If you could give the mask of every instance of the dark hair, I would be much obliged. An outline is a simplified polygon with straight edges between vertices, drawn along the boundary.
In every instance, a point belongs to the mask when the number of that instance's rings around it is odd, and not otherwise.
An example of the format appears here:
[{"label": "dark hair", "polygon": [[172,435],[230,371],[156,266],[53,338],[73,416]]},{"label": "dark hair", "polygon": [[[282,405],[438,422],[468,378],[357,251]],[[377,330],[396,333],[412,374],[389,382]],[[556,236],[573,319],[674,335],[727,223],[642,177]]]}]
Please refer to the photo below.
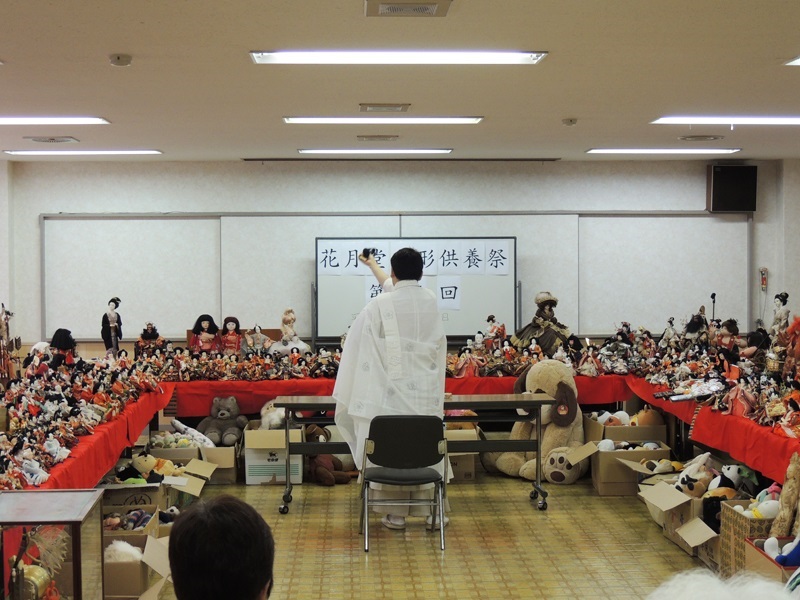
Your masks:
[{"label": "dark hair", "polygon": [[119,298],[118,297],[114,297],[110,299],[108,303],[114,303],[116,309],[117,308],[118,308],[121,302]]},{"label": "dark hair", "polygon": [[784,307],[787,303],[788,299],[788,293],[786,292],[782,292],[780,293],[775,295],[775,299],[779,299]]},{"label": "dark hair", "polygon": [[232,322],[236,325],[234,331],[236,334],[240,334],[240,322],[236,317],[230,316],[225,318],[223,323],[223,327],[227,330],[227,324]]},{"label": "dark hair", "polygon": [[203,330],[201,324],[204,320],[209,322],[208,333],[214,334],[218,333],[219,329],[214,320],[212,316],[207,314],[203,314],[198,317],[192,330],[193,334],[200,334]]},{"label": "dark hair", "polygon": [[728,319],[721,323],[720,327],[727,329],[730,334],[734,335],[738,335],[739,331],[738,324],[736,320],[731,318],[732,319]]},{"label": "dark hair", "polygon": [[76,343],[71,334],[71,330],[60,328],[55,331],[51,340],[50,345],[53,348],[64,351],[72,350],[76,347]]},{"label": "dark hair", "polygon": [[169,548],[169,558],[175,594],[178,600],[217,600],[221,598],[234,598],[242,600],[255,600],[268,585],[268,596],[272,586],[274,554],[274,541],[270,527],[253,507],[241,500],[229,495],[222,495],[211,500],[195,502],[177,517],[171,530]]},{"label": "dark hair", "polygon": [[421,255],[417,250],[408,247],[401,249],[394,253],[390,260],[392,271],[395,276],[398,280],[420,280],[423,273],[423,260]]}]

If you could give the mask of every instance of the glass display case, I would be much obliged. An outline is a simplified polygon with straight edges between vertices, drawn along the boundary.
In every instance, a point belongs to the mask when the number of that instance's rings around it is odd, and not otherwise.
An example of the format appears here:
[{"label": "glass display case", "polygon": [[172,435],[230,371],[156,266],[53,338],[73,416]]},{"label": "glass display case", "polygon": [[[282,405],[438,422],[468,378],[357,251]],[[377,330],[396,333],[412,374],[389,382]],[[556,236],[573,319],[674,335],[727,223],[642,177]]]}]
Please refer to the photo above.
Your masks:
[{"label": "glass display case", "polygon": [[103,600],[102,490],[25,490],[0,492],[0,571],[2,575],[4,598],[15,600],[59,599],[64,600]]}]

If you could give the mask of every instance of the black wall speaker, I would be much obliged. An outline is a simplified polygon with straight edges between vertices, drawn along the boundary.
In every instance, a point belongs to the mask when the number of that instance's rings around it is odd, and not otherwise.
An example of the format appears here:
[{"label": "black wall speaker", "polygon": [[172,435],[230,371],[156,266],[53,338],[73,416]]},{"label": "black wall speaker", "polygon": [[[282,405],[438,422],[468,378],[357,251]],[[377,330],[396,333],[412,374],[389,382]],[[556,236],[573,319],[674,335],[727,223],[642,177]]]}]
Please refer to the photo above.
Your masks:
[{"label": "black wall speaker", "polygon": [[726,212],[752,212],[756,210],[757,177],[757,167],[741,165],[709,165],[707,172],[707,198],[706,209],[711,213]]}]

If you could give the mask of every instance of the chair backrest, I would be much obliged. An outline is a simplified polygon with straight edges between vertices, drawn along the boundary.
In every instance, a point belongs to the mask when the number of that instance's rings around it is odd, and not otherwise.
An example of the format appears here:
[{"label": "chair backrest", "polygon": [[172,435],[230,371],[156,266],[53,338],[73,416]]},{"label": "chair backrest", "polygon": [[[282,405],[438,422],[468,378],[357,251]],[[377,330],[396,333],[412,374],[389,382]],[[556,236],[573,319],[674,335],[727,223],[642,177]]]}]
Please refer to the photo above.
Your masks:
[{"label": "chair backrest", "polygon": [[373,464],[384,467],[405,469],[429,467],[442,461],[446,453],[446,443],[442,419],[434,416],[398,415],[376,416],[371,422],[367,444],[367,456]]}]

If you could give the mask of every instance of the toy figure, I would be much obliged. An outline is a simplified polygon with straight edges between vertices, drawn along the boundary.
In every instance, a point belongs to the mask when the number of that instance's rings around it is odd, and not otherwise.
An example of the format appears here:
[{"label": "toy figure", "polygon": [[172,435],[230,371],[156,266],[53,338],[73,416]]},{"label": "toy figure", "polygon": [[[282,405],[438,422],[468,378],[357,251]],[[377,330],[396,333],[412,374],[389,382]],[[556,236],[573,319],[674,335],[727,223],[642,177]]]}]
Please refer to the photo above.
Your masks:
[{"label": "toy figure", "polygon": [[192,331],[193,335],[191,339],[190,346],[192,352],[198,354],[204,351],[209,352],[218,350],[220,346],[219,328],[215,323],[213,317],[207,314],[203,314],[198,317]]},{"label": "toy figure", "polygon": [[242,338],[239,321],[236,317],[229,316],[224,319],[223,326],[223,332],[221,338],[221,347],[224,354],[228,356],[233,355],[237,355],[241,352]]},{"label": "toy figure", "polygon": [[256,324],[251,332],[245,332],[244,337],[245,352],[252,352],[260,356],[264,355],[273,342],[269,337],[263,334],[260,326]]},{"label": "toy figure", "polygon": [[595,377],[603,374],[604,369],[598,355],[598,348],[594,345],[589,345],[586,352],[580,360],[577,367],[577,373],[584,376]]},{"label": "toy figure", "polygon": [[101,336],[104,342],[107,353],[111,353],[115,358],[119,350],[119,342],[122,338],[122,321],[121,317],[116,311],[120,304],[120,298],[114,297],[108,301],[108,309],[104,314],[101,321]]},{"label": "toy figure", "polygon": [[455,366],[454,378],[474,377],[478,377],[480,368],[486,366],[486,360],[482,357],[475,355],[469,347],[463,347],[459,359]]},{"label": "toy figure", "polygon": [[54,333],[50,343],[50,346],[53,351],[53,357],[50,363],[50,367],[54,369],[62,364],[73,365],[75,362],[75,353],[76,343],[71,334],[70,330],[62,328],[58,328]]},{"label": "toy figure", "polygon": [[487,330],[484,337],[487,350],[491,348],[500,348],[506,336],[506,331],[505,324],[498,324],[496,321],[495,315],[489,315],[487,318]]},{"label": "toy figure", "polygon": [[135,359],[136,358],[143,354],[148,355],[157,348],[161,348],[165,344],[165,339],[159,334],[153,322],[147,322],[139,337],[135,343],[134,348]]},{"label": "toy figure", "polygon": [[664,349],[670,346],[672,341],[676,335],[676,331],[674,328],[674,317],[670,317],[667,322],[667,326],[662,334],[658,344],[658,348]]},{"label": "toy figure", "polygon": [[773,337],[778,335],[781,332],[787,329],[789,325],[789,316],[790,312],[786,304],[788,300],[788,293],[782,292],[774,296],[774,316],[773,323],[770,329],[770,333]]},{"label": "toy figure", "polygon": [[296,317],[293,309],[287,308],[284,312],[282,318],[281,327],[280,327],[282,334],[282,341],[289,342],[297,335],[294,329],[294,325],[296,321]]},{"label": "toy figure", "polygon": [[537,312],[531,322],[513,335],[510,343],[520,350],[530,345],[532,339],[536,338],[545,355],[552,356],[559,347],[566,345],[570,332],[566,326],[558,322],[554,315],[554,309],[559,300],[549,292],[545,291],[537,294],[534,300],[538,308]]}]

